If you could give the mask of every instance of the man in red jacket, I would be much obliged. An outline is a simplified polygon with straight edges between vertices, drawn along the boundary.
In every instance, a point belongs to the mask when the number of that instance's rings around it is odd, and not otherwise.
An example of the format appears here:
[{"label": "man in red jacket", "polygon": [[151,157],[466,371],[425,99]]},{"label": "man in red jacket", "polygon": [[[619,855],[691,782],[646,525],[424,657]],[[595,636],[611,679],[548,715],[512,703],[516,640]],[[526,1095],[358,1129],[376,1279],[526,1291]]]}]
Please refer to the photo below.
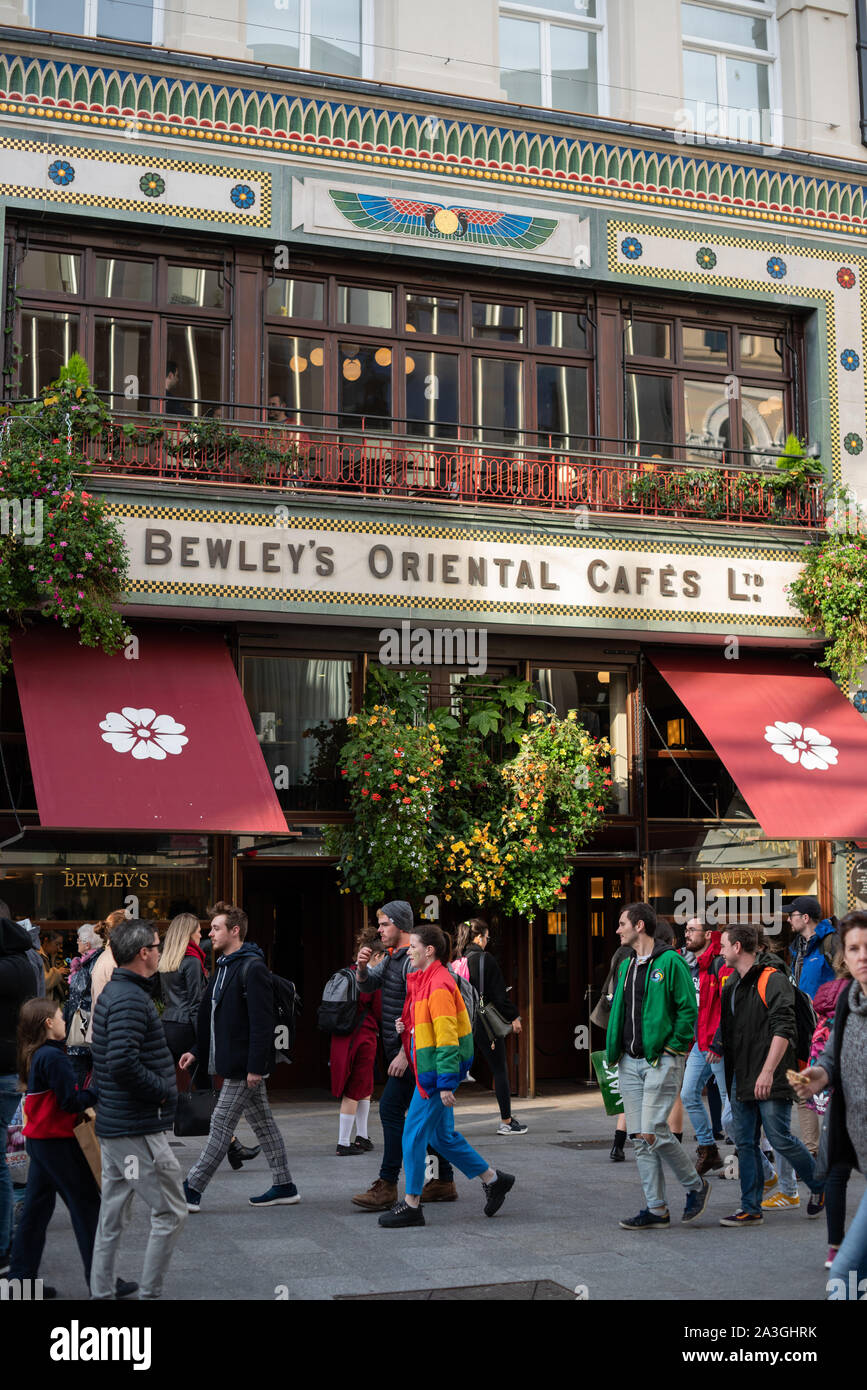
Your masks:
[{"label": "man in red jacket", "polygon": [[721,955],[720,931],[709,931],[698,917],[694,917],[685,925],[685,949],[695,957],[695,964],[692,968],[698,996],[698,1016],[694,1044],[687,1058],[681,1095],[684,1106],[693,1124],[698,1145],[696,1171],[701,1175],[724,1167],[724,1162],[714,1141],[712,1126],[702,1098],[702,1091],[711,1075],[715,1077],[723,1105],[723,1127],[731,1120],[731,1111],[727,1095],[723,1060],[711,1050],[720,1019],[720,988],[723,980],[732,972]]}]

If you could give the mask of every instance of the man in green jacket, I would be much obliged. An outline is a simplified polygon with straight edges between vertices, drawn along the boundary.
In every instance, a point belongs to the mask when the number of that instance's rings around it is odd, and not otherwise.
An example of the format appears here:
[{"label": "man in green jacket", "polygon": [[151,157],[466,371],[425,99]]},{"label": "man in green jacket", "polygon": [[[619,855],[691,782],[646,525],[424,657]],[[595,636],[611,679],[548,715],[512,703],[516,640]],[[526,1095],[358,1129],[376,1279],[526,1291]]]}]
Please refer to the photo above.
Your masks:
[{"label": "man in green jacket", "polygon": [[606,1060],[610,1066],[617,1065],[627,1130],[632,1140],[647,1205],[635,1217],[619,1221],[624,1230],[643,1230],[670,1227],[670,1217],[666,1198],[663,1165],[665,1159],[688,1194],[682,1220],[691,1223],[702,1215],[709,1199],[710,1183],[699,1175],[691,1159],[673,1135],[666,1120],[681,1089],[686,1058],[693,1041],[697,1015],[696,994],[691,972],[684,959],[675,951],[656,941],[657,921],[654,909],[644,902],[624,907],[617,931],[621,944],[632,948],[635,954],[620,964],[607,1033]]}]

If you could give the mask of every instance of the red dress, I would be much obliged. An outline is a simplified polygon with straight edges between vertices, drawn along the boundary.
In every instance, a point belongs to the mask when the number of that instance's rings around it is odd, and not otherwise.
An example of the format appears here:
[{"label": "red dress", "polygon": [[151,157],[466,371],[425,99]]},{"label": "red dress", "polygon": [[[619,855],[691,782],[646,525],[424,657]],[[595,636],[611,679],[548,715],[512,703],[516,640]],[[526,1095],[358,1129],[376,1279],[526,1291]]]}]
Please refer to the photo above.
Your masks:
[{"label": "red dress", "polygon": [[330,1050],[331,1088],[335,1098],[365,1099],[372,1094],[374,1085],[374,1071],[381,1021],[381,997],[379,989],[361,996],[359,1020],[352,1033],[344,1036],[332,1034]]}]

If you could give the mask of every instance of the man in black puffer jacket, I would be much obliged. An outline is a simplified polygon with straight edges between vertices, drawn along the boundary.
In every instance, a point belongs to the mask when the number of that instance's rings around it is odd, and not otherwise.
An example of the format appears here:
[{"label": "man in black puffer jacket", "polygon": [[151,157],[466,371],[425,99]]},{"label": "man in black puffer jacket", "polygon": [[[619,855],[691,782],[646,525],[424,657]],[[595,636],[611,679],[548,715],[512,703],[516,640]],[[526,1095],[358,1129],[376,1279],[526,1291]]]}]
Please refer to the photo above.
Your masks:
[{"label": "man in black puffer jacket", "polygon": [[117,967],[97,1000],[93,1028],[93,1072],[99,1094],[96,1128],[102,1147],[102,1204],[91,1269],[91,1293],[97,1299],[114,1298],[116,1253],[132,1197],[137,1192],[151,1209],[151,1228],[140,1285],[140,1299],[159,1299],[170,1256],[187,1214],[180,1167],[165,1133],[172,1128],[177,1099],[175,1068],[150,991],[149,980],[158,971],[159,938],[152,922],[135,919],[120,924],[112,933],[112,950]]}]

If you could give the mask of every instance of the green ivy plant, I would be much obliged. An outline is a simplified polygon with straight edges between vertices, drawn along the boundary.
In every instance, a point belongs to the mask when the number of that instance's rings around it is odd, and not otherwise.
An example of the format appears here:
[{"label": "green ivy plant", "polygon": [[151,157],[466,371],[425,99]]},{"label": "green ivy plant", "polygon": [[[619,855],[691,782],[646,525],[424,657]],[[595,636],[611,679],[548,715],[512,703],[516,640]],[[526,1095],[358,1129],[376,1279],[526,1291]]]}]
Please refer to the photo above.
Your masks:
[{"label": "green ivy plant", "polygon": [[867,661],[867,536],[850,514],[833,523],[826,538],[818,544],[806,543],[803,568],[788,589],[789,598],[814,633],[824,633],[830,642],[821,664],[840,682],[855,680],[860,669]]}]

